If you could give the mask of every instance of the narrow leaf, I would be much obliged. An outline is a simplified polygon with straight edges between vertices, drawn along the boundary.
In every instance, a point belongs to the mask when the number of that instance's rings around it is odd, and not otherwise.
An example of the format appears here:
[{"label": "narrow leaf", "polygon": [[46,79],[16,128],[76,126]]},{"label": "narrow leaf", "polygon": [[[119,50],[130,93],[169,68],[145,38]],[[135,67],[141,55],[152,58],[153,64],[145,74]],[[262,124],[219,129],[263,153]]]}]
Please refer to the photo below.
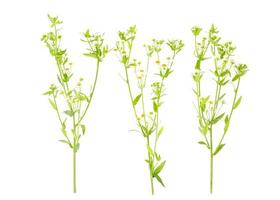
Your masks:
[{"label": "narrow leaf", "polygon": [[58,141],[64,143],[69,144],[68,141],[64,140],[60,140]]},{"label": "narrow leaf", "polygon": [[242,97],[241,95],[239,98],[235,103],[233,107],[233,109],[236,109],[239,105],[241,103]]},{"label": "narrow leaf", "polygon": [[200,68],[201,61],[202,60],[198,59],[195,66],[196,67],[194,68],[199,70]]},{"label": "narrow leaf", "polygon": [[137,105],[137,104],[139,101],[142,95],[140,94],[138,95],[134,98],[133,103],[134,106]]},{"label": "narrow leaf", "polygon": [[146,159],[145,158],[145,163],[146,161],[149,165],[150,163],[150,161]]},{"label": "narrow leaf", "polygon": [[224,132],[225,134],[227,132],[229,125],[229,119],[228,114],[225,119],[225,123]]},{"label": "narrow leaf", "polygon": [[204,141],[199,141],[198,144],[207,145]]},{"label": "narrow leaf", "polygon": [[154,155],[153,151],[150,146],[147,146],[148,150],[148,153],[153,156]]},{"label": "narrow leaf", "polygon": [[48,91],[42,94],[43,95],[50,95],[54,93],[52,91]]},{"label": "narrow leaf", "polygon": [[160,136],[163,132],[164,128],[162,127],[161,127],[158,132],[157,137],[158,139]]},{"label": "narrow leaf", "polygon": [[213,155],[217,155],[221,149],[225,146],[225,144],[221,144],[218,146],[217,147],[214,152]]},{"label": "narrow leaf", "polygon": [[239,74],[236,74],[232,80],[233,82],[239,79],[240,78]]},{"label": "narrow leaf", "polygon": [[143,135],[147,136],[148,134],[148,130],[145,126],[139,125],[141,126],[141,130],[143,134]]},{"label": "narrow leaf", "polygon": [[158,162],[159,161],[161,160],[161,156],[155,152],[155,156]]},{"label": "narrow leaf", "polygon": [[154,171],[154,175],[158,175],[162,170],[165,165],[166,161],[164,161],[157,167],[156,168]]},{"label": "narrow leaf", "polygon": [[224,93],[223,95],[219,97],[218,101],[220,101],[224,98],[226,94]]},{"label": "narrow leaf", "polygon": [[75,152],[77,152],[79,150],[80,144],[81,143],[77,143],[76,147],[75,145],[74,148]]},{"label": "narrow leaf", "polygon": [[192,89],[195,95],[198,96],[198,92],[197,94],[196,90]]},{"label": "narrow leaf", "polygon": [[65,114],[71,117],[75,114],[71,111],[69,110],[67,110],[63,112],[65,113]]},{"label": "narrow leaf", "polygon": [[84,53],[83,55],[88,57],[95,58],[96,58],[96,55],[92,53]]},{"label": "narrow leaf", "polygon": [[208,125],[206,125],[202,127],[199,127],[199,131],[204,135],[206,135],[208,131]]},{"label": "narrow leaf", "polygon": [[228,74],[229,72],[230,74],[229,70],[226,70],[219,75],[222,77]]},{"label": "narrow leaf", "polygon": [[69,145],[70,147],[71,149],[72,147],[72,146],[68,141],[64,140],[60,140],[58,141]]},{"label": "narrow leaf", "polygon": [[54,110],[57,110],[57,108],[53,100],[49,99],[49,101],[51,105]]},{"label": "narrow leaf", "polygon": [[57,78],[60,84],[62,85],[62,82],[60,77],[57,73]]},{"label": "narrow leaf", "polygon": [[213,124],[215,124],[220,120],[222,119],[225,113],[222,114],[218,116],[214,119],[212,121]]},{"label": "narrow leaf", "polygon": [[204,145],[209,149],[208,145],[206,145],[208,144],[203,141],[199,141],[198,144]]},{"label": "narrow leaf", "polygon": [[161,178],[157,175],[154,176],[163,187],[165,187],[165,186]]},{"label": "narrow leaf", "polygon": [[62,125],[61,130],[64,136],[67,136],[66,125],[65,124],[65,120]]},{"label": "narrow leaf", "polygon": [[85,125],[82,124],[80,125],[82,130],[83,136],[85,133],[86,129]]},{"label": "narrow leaf", "polygon": [[153,102],[153,108],[154,112],[157,112],[158,110],[158,106],[156,102],[154,100]]}]

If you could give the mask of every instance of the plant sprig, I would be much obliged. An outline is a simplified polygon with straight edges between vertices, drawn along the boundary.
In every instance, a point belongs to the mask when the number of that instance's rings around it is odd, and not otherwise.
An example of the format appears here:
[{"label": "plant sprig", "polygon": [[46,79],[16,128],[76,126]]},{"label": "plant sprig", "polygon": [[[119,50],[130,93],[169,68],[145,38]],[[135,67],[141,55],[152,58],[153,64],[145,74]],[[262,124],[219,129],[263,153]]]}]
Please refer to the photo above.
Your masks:
[{"label": "plant sprig", "polygon": [[82,90],[83,77],[74,85],[72,68],[73,64],[69,60],[67,50],[62,48],[61,45],[62,36],[59,31],[62,23],[58,18],[48,15],[50,22],[51,31],[43,35],[41,39],[49,50],[50,53],[55,59],[58,72],[57,77],[58,84],[51,84],[48,91],[43,94],[49,96],[49,101],[51,106],[55,111],[60,123],[63,139],[59,140],[59,141],[68,145],[73,151],[73,191],[76,192],[76,154],[79,148],[81,136],[85,134],[86,130],[86,126],[82,122],[92,101],[94,92],[96,87],[100,64],[107,54],[108,52],[108,46],[104,44],[103,36],[99,34],[91,34],[88,29],[83,35],[82,41],[86,43],[88,47],[85,55],[96,59],[96,70],[92,86],[88,94],[84,93]]},{"label": "plant sprig", "polygon": [[[151,189],[152,194],[154,194],[154,184],[153,180],[156,179],[165,188],[164,182],[160,176],[160,173],[164,168],[166,161],[162,161],[161,155],[157,151],[157,144],[159,138],[163,132],[163,126],[160,125],[159,116],[159,111],[163,103],[162,98],[165,94],[165,81],[173,71],[172,67],[176,56],[180,52],[184,45],[181,40],[170,40],[167,42],[160,40],[153,39],[151,44],[145,45],[144,46],[146,50],[146,57],[147,61],[145,67],[142,67],[142,62],[132,58],[132,52],[134,43],[136,36],[136,26],[131,26],[127,31],[119,32],[119,40],[116,44],[115,51],[118,53],[120,60],[124,67],[125,75],[124,79],[128,87],[129,95],[139,132],[146,138],[147,158],[145,161],[148,163],[150,175]],[[153,65],[157,67],[157,71],[155,79],[158,79],[151,84],[150,88],[152,92],[152,98],[150,99],[145,98],[145,91],[147,88],[147,78],[150,69],[150,65]],[[162,51],[166,46],[170,49],[171,55],[164,60],[161,55]],[[133,92],[131,78],[137,83],[137,91]],[[151,60],[155,57],[156,59],[155,63],[151,63]],[[153,109],[148,112],[148,104]]]},{"label": "plant sprig", "polygon": [[[196,97],[196,106],[198,114],[199,130],[204,139],[198,142],[200,144],[206,146],[210,153],[210,191],[212,194],[213,188],[213,157],[217,155],[223,148],[225,146],[224,139],[229,127],[233,113],[241,103],[242,97],[238,95],[241,77],[242,79],[248,70],[246,64],[236,64],[233,59],[235,48],[231,42],[222,42],[218,34],[219,33],[216,27],[212,24],[206,36],[201,36],[202,29],[199,27],[193,27],[192,32],[195,38],[195,48],[194,55],[196,58],[195,70],[193,74],[193,78],[196,87],[194,90]],[[205,73],[210,74],[215,83],[215,92],[210,95],[202,95],[202,79],[206,76]],[[214,143],[214,138],[213,129],[219,122],[223,122],[223,127],[222,134],[216,145]],[[233,95],[233,99],[229,99],[231,103],[230,109],[225,109],[226,99],[228,92],[224,91],[228,86],[232,86]],[[213,68],[205,70],[202,69],[202,63],[208,61],[212,61]]]}]

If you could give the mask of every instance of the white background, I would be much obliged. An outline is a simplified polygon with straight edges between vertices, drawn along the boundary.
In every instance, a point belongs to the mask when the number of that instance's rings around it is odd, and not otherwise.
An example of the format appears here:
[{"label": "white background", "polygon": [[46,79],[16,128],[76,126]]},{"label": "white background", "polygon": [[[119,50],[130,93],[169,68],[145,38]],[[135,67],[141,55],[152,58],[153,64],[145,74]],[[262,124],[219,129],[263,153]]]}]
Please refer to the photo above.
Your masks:
[{"label": "white background", "polygon": [[[279,63],[279,41],[280,31],[279,24],[280,12],[276,1],[269,0],[261,1],[237,0],[233,1],[217,0],[169,1],[145,0],[137,1],[121,0],[117,1],[109,0],[81,0],[77,1],[63,0],[42,0],[8,1],[0,0],[0,93],[0,200],[25,199],[76,199],[87,200],[91,199],[106,200],[116,199],[131,200],[156,200],[185,199],[200,200],[207,199],[224,200],[247,199],[280,199],[279,186],[280,186],[279,103],[280,68]],[[156,194],[152,197],[150,193],[147,166],[144,160],[146,155],[144,138],[138,134],[127,131],[136,128],[126,86],[118,76],[123,70],[114,53],[110,54],[102,65],[94,101],[86,118],[87,134],[81,139],[81,147],[78,153],[77,170],[78,194],[72,194],[72,154],[67,146],[58,142],[61,135],[56,117],[45,97],[41,95],[55,79],[56,70],[53,60],[40,40],[41,34],[49,30],[48,13],[57,15],[64,21],[63,28],[64,43],[75,66],[74,70],[78,75],[93,74],[94,62],[86,57],[81,56],[85,47],[79,40],[82,32],[87,28],[106,33],[108,44],[113,45],[117,38],[117,31],[122,30],[133,24],[137,24],[139,45],[153,38],[182,38],[186,44],[184,50],[178,55],[175,65],[175,71],[167,82],[167,95],[161,113],[165,131],[159,142],[159,150],[167,163],[162,175],[167,187],[162,189],[156,182]],[[197,129],[197,122],[195,110],[192,104],[194,97],[192,90],[193,84],[191,75],[195,61],[193,55],[193,38],[190,30],[193,25],[198,25],[207,29],[213,22],[217,25],[223,38],[232,40],[237,47],[235,59],[248,64],[250,70],[242,82],[240,91],[244,98],[239,108],[234,114],[224,150],[215,158],[214,187],[214,194],[209,196],[209,163],[208,152],[196,142],[202,138]]]}]

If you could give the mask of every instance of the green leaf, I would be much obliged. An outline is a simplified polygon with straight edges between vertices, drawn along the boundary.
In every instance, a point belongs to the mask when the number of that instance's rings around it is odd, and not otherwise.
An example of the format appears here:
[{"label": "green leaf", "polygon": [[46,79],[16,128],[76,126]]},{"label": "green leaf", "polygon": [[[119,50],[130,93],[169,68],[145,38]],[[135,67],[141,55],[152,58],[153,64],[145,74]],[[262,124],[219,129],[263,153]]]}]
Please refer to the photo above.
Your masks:
[{"label": "green leaf", "polygon": [[165,186],[161,178],[157,175],[154,176],[160,184],[164,187],[165,187]]},{"label": "green leaf", "polygon": [[218,101],[220,101],[224,98],[226,94],[225,93],[219,97]]},{"label": "green leaf", "polygon": [[225,144],[221,144],[218,146],[217,147],[214,152],[213,155],[217,155],[221,149],[225,146]]},{"label": "green leaf", "polygon": [[211,96],[206,96],[208,97],[204,97],[200,98],[200,108],[202,112],[204,112],[206,108],[206,105],[210,97]]},{"label": "green leaf", "polygon": [[154,153],[150,146],[147,145],[148,151],[149,154],[153,156],[154,154]]},{"label": "green leaf", "polygon": [[204,145],[208,146],[207,145],[204,141],[199,141],[198,144]]},{"label": "green leaf", "polygon": [[54,101],[50,99],[49,100],[49,101],[51,105],[54,110],[57,110],[57,107]]},{"label": "green leaf", "polygon": [[224,132],[225,134],[227,132],[229,125],[229,119],[228,114],[225,119],[225,123]]},{"label": "green leaf", "polygon": [[71,74],[70,77],[67,73],[63,73],[62,78],[63,82],[69,82],[69,81],[72,76]]},{"label": "green leaf", "polygon": [[202,30],[202,28],[195,26],[191,29],[191,30],[194,36],[198,36]]},{"label": "green leaf", "polygon": [[228,74],[230,74],[229,70],[227,70],[223,71],[220,75],[222,77]]},{"label": "green leaf", "polygon": [[[122,58],[122,63],[125,64],[127,63],[128,59],[129,58],[125,55],[123,55]],[[127,65],[126,67],[128,67]]]},{"label": "green leaf", "polygon": [[67,110],[63,112],[65,113],[65,114],[71,117],[75,114],[71,111],[69,110]]},{"label": "green leaf", "polygon": [[238,100],[237,100],[233,106],[233,109],[236,109],[239,105],[241,103],[242,97],[241,95]]},{"label": "green leaf", "polygon": [[91,53],[85,53],[82,55],[93,58],[97,58],[95,54]]},{"label": "green leaf", "polygon": [[153,103],[153,108],[154,112],[156,112],[157,114],[158,110],[158,106],[156,102],[154,100]]},{"label": "green leaf", "polygon": [[74,147],[75,152],[77,152],[79,150],[80,144],[81,143],[77,143]]},{"label": "green leaf", "polygon": [[91,36],[89,29],[88,28],[84,34],[85,39],[86,38],[90,38]]},{"label": "green leaf", "polygon": [[221,83],[220,81],[220,85],[224,86],[225,85],[229,82],[229,80],[225,81],[224,79]]},{"label": "green leaf", "polygon": [[42,94],[43,95],[49,95],[53,94],[53,91],[48,91]]},{"label": "green leaf", "polygon": [[199,131],[204,135],[206,135],[208,131],[208,125],[206,125],[202,127],[199,127]]},{"label": "green leaf", "polygon": [[64,143],[69,144],[68,141],[64,140],[60,140],[58,141]]},{"label": "green leaf", "polygon": [[165,165],[166,161],[163,161],[157,168],[156,166],[156,170],[155,168],[153,175],[154,173],[154,176],[159,174],[162,170]]},{"label": "green leaf", "polygon": [[210,149],[210,148],[207,144],[207,143],[203,141],[199,141],[198,144],[204,145],[208,148],[206,149]]},{"label": "green leaf", "polygon": [[161,160],[161,156],[155,152],[155,156],[158,162],[159,161]]},{"label": "green leaf", "polygon": [[158,139],[160,136],[163,132],[164,128],[162,127],[161,127],[158,132],[157,137]]},{"label": "green leaf", "polygon": [[76,92],[76,96],[79,101],[85,101],[89,102],[89,99],[84,93],[80,92]]},{"label": "green leaf", "polygon": [[66,124],[66,119],[62,124],[61,130],[64,136],[67,136],[66,126],[65,122]]},{"label": "green leaf", "polygon": [[222,114],[218,116],[214,119],[212,120],[212,124],[216,124],[218,121],[222,119],[225,113]]},{"label": "green leaf", "polygon": [[86,129],[85,125],[81,124],[80,126],[82,130],[83,136],[85,133]]},{"label": "green leaf", "polygon": [[57,78],[60,84],[62,85],[62,83],[61,79],[57,73]]},{"label": "green leaf", "polygon": [[163,78],[167,78],[173,71],[172,69],[171,71],[169,67],[167,70],[166,68],[166,71],[164,75],[163,74]]},{"label": "green leaf", "polygon": [[232,80],[233,82],[239,79],[240,77],[239,73],[238,75],[237,73]]},{"label": "green leaf", "polygon": [[192,89],[195,95],[198,96],[199,96],[197,92],[195,91],[197,90]]},{"label": "green leaf", "polygon": [[137,104],[139,101],[142,95],[143,94],[140,94],[138,95],[134,98],[133,103],[134,106],[137,105]]},{"label": "green leaf", "polygon": [[149,135],[149,131],[146,127],[141,125],[141,130],[143,134],[145,137]]},{"label": "green leaf", "polygon": [[69,145],[70,147],[71,149],[72,147],[71,143],[67,142],[69,141],[64,140],[60,140],[58,141]]},{"label": "green leaf", "polygon": [[196,63],[195,68],[196,69],[200,70],[200,68],[201,60],[199,58]]}]

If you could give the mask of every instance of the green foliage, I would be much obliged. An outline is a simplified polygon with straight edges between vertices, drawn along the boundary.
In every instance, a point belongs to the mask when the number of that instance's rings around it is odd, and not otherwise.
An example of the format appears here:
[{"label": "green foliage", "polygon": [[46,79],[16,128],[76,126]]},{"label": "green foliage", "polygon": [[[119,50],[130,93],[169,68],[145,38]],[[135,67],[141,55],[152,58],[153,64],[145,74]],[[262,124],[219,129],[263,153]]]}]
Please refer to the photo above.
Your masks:
[{"label": "green foliage", "polygon": [[140,95],[137,95],[133,101],[133,104],[134,106],[137,105],[137,104],[139,101],[142,95],[143,94],[138,94]]},{"label": "green foliage", "polygon": [[[96,59],[96,72],[91,89],[87,95],[82,90],[82,86],[83,78],[80,78],[78,82],[74,85],[72,79],[73,75],[72,68],[72,64],[69,60],[67,50],[61,47],[62,41],[62,35],[59,33],[62,22],[56,17],[49,16],[51,31],[42,35],[41,39],[48,49],[51,56],[53,56],[56,62],[57,68],[57,76],[58,84],[51,84],[48,91],[43,94],[49,96],[49,101],[51,106],[55,111],[61,126],[61,130],[64,139],[58,141],[69,145],[69,146],[73,151],[73,162],[76,163],[76,153],[79,148],[81,136],[85,134],[86,126],[81,123],[88,110],[90,103],[91,103],[96,85],[100,63],[105,57],[109,51],[108,46],[104,44],[103,35],[98,34],[91,34],[89,30],[86,30],[81,40],[88,45],[87,52],[83,55]],[[76,192],[76,177],[75,166],[74,168],[74,180],[73,184],[74,188],[74,192]],[[66,110],[61,110],[66,108]]]},{"label": "green foliage", "polygon": [[[120,62],[123,64],[125,75],[125,81],[127,85],[132,106],[137,124],[139,129],[137,132],[140,132],[146,140],[147,144],[147,150],[148,158],[144,160],[148,163],[150,173],[150,177],[152,194],[154,193],[154,188],[153,183],[154,177],[163,187],[164,184],[160,176],[159,176],[165,165],[165,161],[160,161],[162,160],[161,156],[157,153],[157,146],[158,140],[162,134],[164,129],[160,127],[159,114],[160,109],[163,103],[162,98],[165,94],[165,80],[171,75],[173,71],[172,69],[175,57],[182,49],[184,45],[181,40],[172,40],[166,41],[162,40],[152,39],[151,43],[144,45],[146,52],[147,62],[145,67],[142,67],[142,62],[132,58],[132,53],[135,37],[136,39],[136,27],[132,26],[127,31],[121,31],[118,33],[119,39],[116,44],[115,51],[118,53]],[[157,71],[149,88],[147,87],[147,77],[149,74],[149,69],[152,64],[157,70]],[[148,88],[152,91],[152,99],[145,98],[145,92]],[[162,57],[163,49],[169,50],[170,54],[164,60]],[[133,83],[137,83],[137,88],[135,92],[137,95],[135,96],[132,90]],[[156,62],[151,62],[154,58]],[[147,110],[151,108],[151,112]]]},{"label": "green foliage", "polygon": [[213,154],[214,155],[218,154],[220,151],[225,145],[226,144],[219,144],[216,148]]},{"label": "green foliage", "polygon": [[89,48],[87,53],[84,53],[84,55],[90,57],[94,58],[98,60],[98,62],[103,62],[101,61],[105,58],[109,51],[108,45],[105,45],[104,43],[104,39],[102,34],[96,33],[94,34],[90,33],[89,29],[87,29],[83,34],[84,38],[80,40],[88,44]]},{"label": "green foliage", "polygon": [[[199,130],[203,136],[204,140],[197,142],[200,144],[206,146],[210,153],[210,191],[212,194],[213,176],[213,157],[221,151],[225,145],[222,143],[225,135],[228,131],[233,111],[240,105],[242,97],[237,98],[241,78],[245,75],[248,70],[246,64],[235,64],[233,59],[235,48],[231,42],[222,42],[218,29],[213,25],[212,25],[205,36],[201,36],[202,29],[199,27],[193,27],[192,32],[195,38],[195,46],[194,55],[196,58],[195,69],[193,73],[193,79],[197,88],[193,89],[196,97],[199,126]],[[215,84],[215,88],[214,93],[206,96],[202,96],[202,80],[208,74],[210,75]],[[213,134],[213,127],[221,122],[224,123],[223,133],[218,140],[218,144],[214,144],[217,134]],[[224,106],[226,103],[226,98],[227,96],[231,97],[232,95],[227,95],[229,86],[233,86],[233,99],[229,99],[231,107],[228,109]],[[207,61],[212,62],[212,64],[207,63],[207,66],[213,66],[211,69],[204,69],[203,63]]]},{"label": "green foliage", "polygon": [[192,28],[192,32],[194,36],[198,36],[200,33],[202,29],[200,27],[196,27],[196,26]]}]

